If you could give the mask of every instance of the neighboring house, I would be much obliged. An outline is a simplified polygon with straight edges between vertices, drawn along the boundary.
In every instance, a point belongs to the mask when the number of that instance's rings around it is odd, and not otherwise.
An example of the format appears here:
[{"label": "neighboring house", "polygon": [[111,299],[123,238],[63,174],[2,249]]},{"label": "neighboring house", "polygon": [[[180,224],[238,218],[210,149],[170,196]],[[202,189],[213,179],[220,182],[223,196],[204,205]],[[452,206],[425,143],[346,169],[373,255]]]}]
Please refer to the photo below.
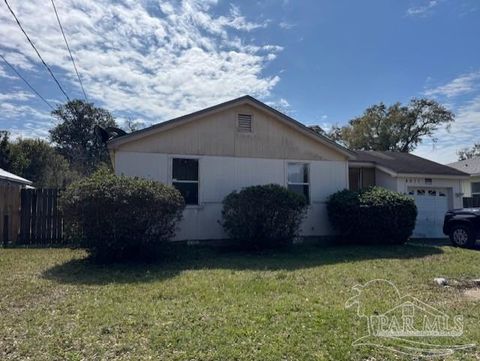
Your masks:
[{"label": "neighboring house", "polygon": [[462,185],[462,191],[465,197],[480,197],[480,157],[474,157],[476,158],[469,159],[448,164],[448,166],[469,174],[470,175],[469,179],[464,181]]},{"label": "neighboring house", "polygon": [[411,154],[398,152],[356,151],[357,156],[355,160],[350,161],[349,182],[349,187],[354,190],[375,185],[413,196],[418,210],[417,222],[413,236],[424,238],[444,238],[442,229],[445,212],[449,209],[463,207],[462,200],[463,194],[462,185],[468,178],[468,174],[458,170]]},{"label": "neighboring house", "polygon": [[220,224],[223,198],[231,192],[252,185],[275,183],[305,195],[309,203],[309,210],[300,230],[303,236],[323,236],[331,234],[326,211],[326,201],[328,196],[337,191],[348,187],[348,160],[355,158],[353,153],[284,114],[249,96],[245,96],[114,139],[108,145],[116,174],[142,177],[173,185],[178,188],[185,198],[187,205],[176,236],[176,240],[194,240],[221,239],[226,237]]},{"label": "neighboring house", "polygon": [[4,169],[0,168],[0,185],[16,185],[21,188],[27,187],[31,187],[32,183],[32,181],[26,179],[9,172],[5,171]]}]

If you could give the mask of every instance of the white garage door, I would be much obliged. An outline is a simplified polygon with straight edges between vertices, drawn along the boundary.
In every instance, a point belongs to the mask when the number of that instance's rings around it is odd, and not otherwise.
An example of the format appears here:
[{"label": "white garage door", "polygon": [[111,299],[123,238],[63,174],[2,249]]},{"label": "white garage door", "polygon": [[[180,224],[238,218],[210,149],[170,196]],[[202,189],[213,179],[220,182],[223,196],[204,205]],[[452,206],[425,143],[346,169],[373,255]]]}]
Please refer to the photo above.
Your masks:
[{"label": "white garage door", "polygon": [[439,188],[409,188],[409,195],[413,197],[417,206],[418,213],[416,225],[415,229],[413,233],[413,237],[428,238],[444,238],[443,230],[442,232],[444,216],[449,207],[449,194],[447,189]]}]

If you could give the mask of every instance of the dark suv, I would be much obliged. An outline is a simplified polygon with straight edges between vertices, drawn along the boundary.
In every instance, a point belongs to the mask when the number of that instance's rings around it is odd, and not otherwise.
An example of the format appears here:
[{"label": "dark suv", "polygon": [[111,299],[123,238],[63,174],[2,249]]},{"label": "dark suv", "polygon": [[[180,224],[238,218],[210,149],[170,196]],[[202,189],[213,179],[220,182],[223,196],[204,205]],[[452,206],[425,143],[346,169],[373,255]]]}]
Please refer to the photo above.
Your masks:
[{"label": "dark suv", "polygon": [[461,247],[473,247],[480,234],[480,208],[465,208],[461,209],[451,210],[447,212],[444,219],[443,232],[450,237],[451,242],[455,245]]}]

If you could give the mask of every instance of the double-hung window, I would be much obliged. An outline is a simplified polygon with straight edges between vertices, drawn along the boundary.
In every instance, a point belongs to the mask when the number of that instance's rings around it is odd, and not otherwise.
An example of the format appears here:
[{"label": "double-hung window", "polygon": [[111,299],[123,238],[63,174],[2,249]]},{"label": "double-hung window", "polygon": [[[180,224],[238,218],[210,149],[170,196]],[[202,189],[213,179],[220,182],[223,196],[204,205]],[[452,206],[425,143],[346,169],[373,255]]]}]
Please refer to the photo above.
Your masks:
[{"label": "double-hung window", "polygon": [[198,205],[199,183],[199,172],[198,159],[180,158],[173,158],[172,163],[172,185],[178,189],[184,198],[186,205]]},{"label": "double-hung window", "polygon": [[288,189],[298,194],[303,195],[310,205],[309,174],[309,165],[305,163],[288,163],[288,173],[287,177]]}]

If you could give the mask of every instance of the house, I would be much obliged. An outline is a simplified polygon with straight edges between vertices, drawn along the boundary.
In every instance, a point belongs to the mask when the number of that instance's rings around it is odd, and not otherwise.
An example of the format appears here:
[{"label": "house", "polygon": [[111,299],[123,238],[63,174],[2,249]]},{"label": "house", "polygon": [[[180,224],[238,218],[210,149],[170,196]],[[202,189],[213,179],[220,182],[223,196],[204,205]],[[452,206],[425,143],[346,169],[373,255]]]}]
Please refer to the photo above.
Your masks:
[{"label": "house", "polygon": [[462,191],[465,197],[480,197],[480,157],[474,157],[476,158],[469,159],[448,164],[448,166],[454,168],[463,172],[469,174],[469,179],[465,180],[462,184]]},{"label": "house", "polygon": [[444,214],[448,209],[462,207],[461,183],[468,178],[468,174],[410,154],[389,152],[353,152],[330,140],[319,132],[307,127],[288,116],[249,96],[245,96],[203,110],[168,121],[110,140],[108,146],[116,174],[142,177],[173,185],[183,194],[187,205],[177,233],[176,240],[198,240],[221,239],[226,237],[220,224],[223,198],[231,192],[247,186],[272,183],[280,184],[305,196],[309,203],[307,215],[301,227],[301,235],[318,237],[331,235],[326,209],[326,199],[334,192],[347,188],[356,189],[376,185],[410,195],[415,199],[419,212],[414,237],[443,237],[442,228]]},{"label": "house", "polygon": [[349,188],[354,190],[375,185],[409,195],[414,198],[418,212],[417,221],[413,237],[424,238],[441,238],[445,237],[442,232],[444,215],[448,209],[459,208],[463,207],[463,195],[462,186],[469,176],[462,171],[407,153],[396,152],[362,151],[356,151],[356,159],[349,162]]},{"label": "house", "polygon": [[231,192],[247,186],[274,183],[282,185],[307,197],[309,204],[307,215],[301,227],[302,236],[325,236],[331,234],[326,211],[326,201],[328,196],[337,191],[348,187],[348,161],[355,157],[354,153],[263,103],[249,96],[245,96],[116,138],[107,143],[116,174],[142,177],[173,185],[178,188],[184,197],[187,205],[176,236],[176,240],[202,240],[227,238],[220,224],[223,198]]}]

